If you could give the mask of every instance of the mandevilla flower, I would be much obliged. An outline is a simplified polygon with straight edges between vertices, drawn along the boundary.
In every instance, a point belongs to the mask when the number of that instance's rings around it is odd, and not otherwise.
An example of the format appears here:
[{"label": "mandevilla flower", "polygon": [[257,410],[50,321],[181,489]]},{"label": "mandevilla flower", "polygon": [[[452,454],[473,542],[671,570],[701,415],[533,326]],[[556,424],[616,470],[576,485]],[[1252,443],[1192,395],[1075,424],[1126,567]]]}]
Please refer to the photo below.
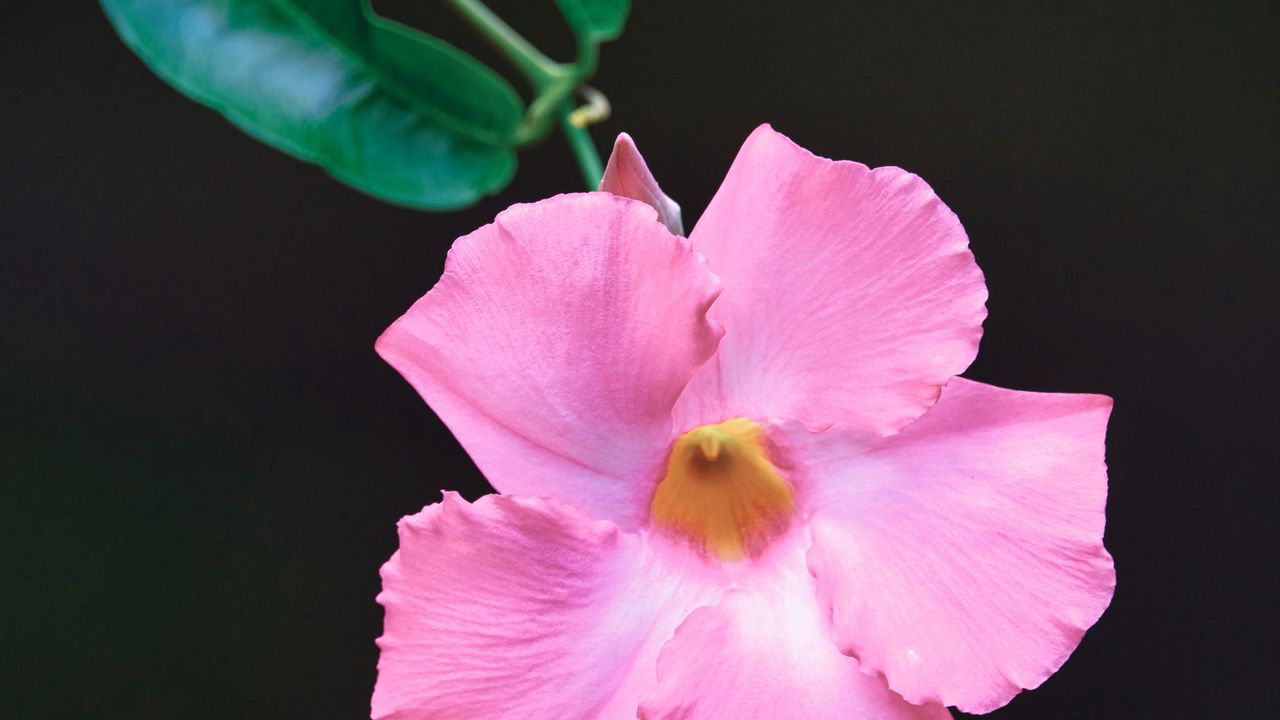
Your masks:
[{"label": "mandevilla flower", "polygon": [[620,137],[601,192],[565,195],[512,208],[453,245],[442,279],[381,337],[376,348],[440,415],[500,494],[469,503],[453,493],[399,524],[400,549],[383,568],[385,627],[372,710],[376,718],[820,718],[930,719],[950,717],[946,706],[988,712],[1055,673],[1107,606],[1115,584],[1112,560],[1102,544],[1106,483],[1103,435],[1112,402],[1104,396],[1017,392],[956,378],[975,357],[985,312],[986,288],[959,221],[920,178],[900,170],[817,158],[766,126],[752,133],[689,239],[679,237],[679,210],[659,189],[627,136]]}]

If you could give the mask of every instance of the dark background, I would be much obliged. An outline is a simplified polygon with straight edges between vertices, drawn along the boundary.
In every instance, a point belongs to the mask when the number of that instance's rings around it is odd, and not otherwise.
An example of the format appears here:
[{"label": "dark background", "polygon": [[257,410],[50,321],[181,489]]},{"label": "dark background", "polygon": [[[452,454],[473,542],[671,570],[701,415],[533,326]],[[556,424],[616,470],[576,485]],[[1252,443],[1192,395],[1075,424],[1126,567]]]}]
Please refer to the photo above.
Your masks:
[{"label": "dark background", "polygon": [[[0,603],[0,715],[16,718],[367,718],[381,624],[378,567],[395,549],[395,522],[453,487],[474,498],[488,487],[431,411],[371,349],[376,335],[436,281],[449,243],[510,204],[581,188],[577,170],[559,137],[523,155],[517,180],[504,194],[452,215],[428,215],[380,204],[249,138],[163,84],[119,43],[94,3],[10,4],[0,55],[0,319]],[[902,166],[924,176],[964,222],[992,292],[982,351],[967,376],[1011,388],[1108,393],[1117,399],[1107,447],[1112,477],[1107,538],[1120,574],[1114,603],[1061,672],[993,715],[994,719],[1270,717],[1280,681],[1276,465],[1278,201],[1278,14],[1273,4],[995,3],[960,8],[915,4],[636,1],[625,36],[605,49],[596,84],[612,97],[615,117],[594,131],[602,150],[618,130],[630,131],[692,227],[749,130],[765,120],[820,155]],[[566,59],[571,45],[550,3],[496,2],[537,43]],[[380,0],[380,10],[479,48],[432,0]]]}]

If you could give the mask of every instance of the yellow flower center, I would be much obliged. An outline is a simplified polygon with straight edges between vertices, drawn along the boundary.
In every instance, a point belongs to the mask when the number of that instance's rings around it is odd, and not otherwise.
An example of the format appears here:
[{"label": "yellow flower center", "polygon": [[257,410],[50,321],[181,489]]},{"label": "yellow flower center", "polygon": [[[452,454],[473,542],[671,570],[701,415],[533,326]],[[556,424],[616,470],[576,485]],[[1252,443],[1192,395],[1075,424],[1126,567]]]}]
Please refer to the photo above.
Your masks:
[{"label": "yellow flower center", "polygon": [[746,418],[735,418],[717,424],[701,426],[686,433],[676,440],[670,454],[666,475],[658,486],[651,503],[651,518],[654,525],[682,533],[697,545],[725,560],[734,560],[760,552],[770,537],[786,527],[795,506],[792,491],[767,456],[764,445],[764,433],[760,425]]}]

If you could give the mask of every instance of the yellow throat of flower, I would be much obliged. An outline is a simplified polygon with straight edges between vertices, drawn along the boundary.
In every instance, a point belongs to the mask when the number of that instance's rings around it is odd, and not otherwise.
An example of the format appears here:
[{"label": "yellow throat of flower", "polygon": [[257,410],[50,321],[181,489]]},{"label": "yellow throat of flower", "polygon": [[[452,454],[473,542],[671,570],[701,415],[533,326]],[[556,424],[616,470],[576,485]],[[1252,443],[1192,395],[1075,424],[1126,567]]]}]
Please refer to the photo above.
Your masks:
[{"label": "yellow throat of flower", "polygon": [[763,428],[747,418],[735,418],[717,424],[698,427],[682,435],[674,444],[669,458],[666,475],[658,486],[651,503],[651,520],[657,526],[676,531],[723,560],[736,560],[759,551],[770,536],[786,526],[794,507],[792,491],[765,454]]}]

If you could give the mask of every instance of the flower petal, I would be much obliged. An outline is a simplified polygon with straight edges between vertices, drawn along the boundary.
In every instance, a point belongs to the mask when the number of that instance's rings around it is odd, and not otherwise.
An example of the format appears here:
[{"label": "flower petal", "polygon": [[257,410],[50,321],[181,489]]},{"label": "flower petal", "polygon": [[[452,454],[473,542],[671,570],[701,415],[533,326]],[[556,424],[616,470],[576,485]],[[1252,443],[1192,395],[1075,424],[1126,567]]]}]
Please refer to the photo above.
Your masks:
[{"label": "flower petal", "polygon": [[656,210],[660,221],[674,234],[680,236],[684,235],[680,206],[662,191],[630,136],[626,133],[620,133],[603,174],[599,190],[644,202]]},{"label": "flower petal", "polygon": [[610,522],[593,522],[571,507],[547,500],[505,495],[487,495],[472,505],[448,492],[442,502],[400,522],[400,549],[382,569],[384,589],[378,599],[387,612],[371,712],[375,720],[634,717],[640,696],[656,683],[654,666],[661,645],[693,608],[718,601],[722,594],[695,574],[675,571],[637,535],[621,533]]},{"label": "flower petal", "polygon": [[1058,669],[1109,604],[1115,581],[1113,562],[1102,544],[1106,490],[1104,436],[1112,401],[1104,396],[1015,392],[957,378],[947,385],[937,406],[896,436],[882,439],[836,427],[813,435],[793,423],[781,443],[810,477],[813,545],[808,558],[824,606],[832,610],[835,642],[870,672],[884,673],[891,687],[913,703],[937,702],[980,714],[1002,706],[1023,688],[1034,688]]},{"label": "flower petal", "polygon": [[856,718],[860,720],[945,720],[951,716],[942,705],[913,706],[888,689],[883,679],[860,673],[856,661],[839,653],[830,639],[830,625],[816,602],[813,582],[798,555],[789,569],[764,582],[733,592],[717,606],[695,609],[658,656],[658,685],[641,705],[639,716],[642,720],[797,719],[814,720]]},{"label": "flower petal", "polygon": [[406,377],[457,437],[495,488],[503,492],[549,496],[573,503],[595,518],[608,518],[631,530],[642,517],[672,438],[671,408],[696,368],[714,351],[720,332],[707,321],[706,311],[718,292],[717,282],[683,239],[670,235],[646,205],[605,193],[565,195],[507,209],[490,224],[455,242],[440,282],[379,338],[377,352]]},{"label": "flower petal", "polygon": [[835,422],[847,423],[885,435],[896,431],[935,403],[940,386],[967,367],[976,354],[985,312],[986,288],[959,221],[921,178],[894,167],[870,169],[858,163],[818,158],[765,125],[749,136],[721,187],[690,236],[695,249],[704,254],[726,289],[710,314],[727,329],[715,360],[701,371],[680,401],[677,430],[741,415],[757,418],[792,417],[815,427]]}]

